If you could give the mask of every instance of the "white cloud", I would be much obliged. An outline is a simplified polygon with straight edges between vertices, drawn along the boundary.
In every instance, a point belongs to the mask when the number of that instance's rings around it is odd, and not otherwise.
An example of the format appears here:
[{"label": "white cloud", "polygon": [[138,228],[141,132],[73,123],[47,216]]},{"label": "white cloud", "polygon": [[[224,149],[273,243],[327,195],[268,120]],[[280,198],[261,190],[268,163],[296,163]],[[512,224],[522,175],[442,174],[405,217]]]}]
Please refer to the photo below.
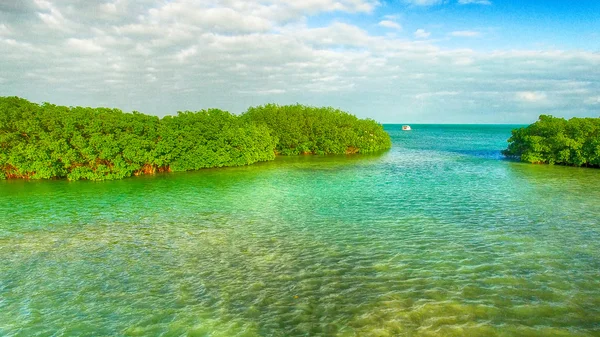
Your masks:
[{"label": "white cloud", "polygon": [[[405,3],[414,6],[422,6],[427,7],[436,5],[445,4],[449,3],[449,0],[401,0]],[[457,4],[462,5],[473,4],[486,5],[490,5],[492,4],[490,0],[458,0]]]},{"label": "white cloud", "polygon": [[175,58],[180,62],[184,62],[189,58],[197,54],[198,50],[196,46],[192,46],[185,49],[181,50],[175,54]]},{"label": "white cloud", "polygon": [[402,28],[402,26],[396,22],[389,20],[384,20],[379,22],[379,26],[392,29],[401,30]]},{"label": "white cloud", "polygon": [[295,28],[291,31],[285,31],[285,33],[295,37],[309,44],[322,45],[326,45],[365,46],[371,39],[367,32],[356,26],[337,22],[326,27],[318,28]]},{"label": "white cloud", "polygon": [[268,89],[266,90],[239,90],[238,93],[242,94],[261,95],[283,94],[287,91],[280,89]]},{"label": "white cloud", "polygon": [[488,0],[459,0],[458,3],[459,4],[463,5],[470,4],[489,5],[493,4]]},{"label": "white cloud", "polygon": [[592,105],[600,105],[600,96],[596,96],[594,97],[590,97],[584,100],[585,104]]},{"label": "white cloud", "polygon": [[40,20],[45,23],[47,27],[53,29],[66,32],[72,32],[73,24],[70,20],[66,19],[58,8],[50,2],[41,0],[34,0],[39,9],[44,12],[36,12]]},{"label": "white cloud", "polygon": [[99,8],[99,10],[108,14],[115,14],[118,12],[116,3],[112,3],[108,2],[108,3],[101,4]]},{"label": "white cloud", "polygon": [[539,102],[544,101],[548,98],[547,97],[546,93],[542,92],[522,91],[524,92],[517,92],[516,94],[516,98],[521,101],[530,102]]},{"label": "white cloud", "polygon": [[414,33],[415,38],[420,39],[426,39],[430,37],[431,33],[426,31],[423,29],[417,29]]},{"label": "white cloud", "polygon": [[146,74],[146,76],[145,77],[147,82],[152,83],[157,81],[158,80],[156,76],[152,74]]},{"label": "white cloud", "polygon": [[66,42],[68,48],[71,48],[78,52],[85,53],[95,53],[100,52],[105,49],[94,42],[95,41],[83,39],[69,38]]},{"label": "white cloud", "polygon": [[477,37],[481,36],[481,32],[468,30],[463,30],[465,31],[454,31],[450,33],[451,36],[458,37]]},{"label": "white cloud", "polygon": [[410,5],[417,6],[430,6],[442,4],[447,2],[447,0],[402,0],[406,3]]},{"label": "white cloud", "polygon": [[234,33],[239,32],[243,33],[268,31],[272,28],[272,24],[269,19],[249,13],[246,13],[229,8],[219,7],[212,8],[192,7],[185,2],[171,2],[158,9],[154,9],[150,10],[148,20],[158,24],[164,23],[183,24],[183,31],[188,26],[194,26],[215,32],[225,32]]},{"label": "white cloud", "polygon": [[0,36],[5,35],[3,36],[11,35],[12,33],[9,27],[5,24],[0,24]]},{"label": "white cloud", "polygon": [[279,2],[287,5],[294,9],[300,10],[304,12],[312,13],[337,11],[354,12],[364,12],[371,13],[379,4],[379,2],[375,0],[305,0],[301,1],[291,0],[281,0]]},{"label": "white cloud", "polygon": [[[105,105],[163,115],[180,110],[218,107],[239,113],[249,106],[271,102],[337,106],[360,116],[374,118],[382,122],[409,120],[424,122],[530,122],[542,113],[570,116],[598,115],[600,84],[600,53],[560,50],[502,50],[487,52],[451,48],[435,40],[428,40],[430,33],[421,28],[414,32],[415,41],[393,35],[374,35],[358,25],[336,21],[336,12],[371,13],[380,3],[370,0],[312,0],[304,2],[293,0],[266,0],[248,1],[226,0],[141,0],[115,0],[102,2],[73,0],[0,3],[0,66],[1,71],[0,91],[4,95],[18,95],[38,102],[47,101],[59,104],[92,106]],[[333,20],[317,25],[308,26],[310,15],[323,14]],[[479,32],[459,31],[454,36],[479,37]],[[443,1],[420,1],[412,4],[432,5]],[[396,23],[399,16],[381,18]],[[45,21],[38,13],[48,14]]]},{"label": "white cloud", "polygon": [[460,65],[465,66],[470,65],[475,63],[475,61],[472,57],[464,56],[460,56],[456,58],[453,60],[454,65]]},{"label": "white cloud", "polygon": [[[0,44],[4,45],[8,48],[10,48],[10,54],[8,52],[7,55],[14,54],[18,54],[23,53],[23,54],[32,55],[31,53],[38,53],[43,51],[38,48],[34,47],[31,43],[25,42],[21,42],[14,39],[8,38],[0,38]],[[18,59],[18,55],[15,55],[15,59]]]},{"label": "white cloud", "polygon": [[439,91],[435,92],[430,92],[417,94],[415,97],[417,99],[428,99],[433,97],[437,97],[456,96],[461,94],[461,92],[457,91]]}]

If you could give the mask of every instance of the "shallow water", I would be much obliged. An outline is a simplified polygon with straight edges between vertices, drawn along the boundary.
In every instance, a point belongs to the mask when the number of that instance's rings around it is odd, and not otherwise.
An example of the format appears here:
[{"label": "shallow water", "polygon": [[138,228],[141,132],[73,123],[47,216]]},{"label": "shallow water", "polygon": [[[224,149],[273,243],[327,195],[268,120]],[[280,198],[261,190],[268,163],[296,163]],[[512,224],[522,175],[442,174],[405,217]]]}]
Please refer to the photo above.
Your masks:
[{"label": "shallow water", "polygon": [[394,139],[393,150],[376,156],[279,158],[274,162],[245,167],[161,175],[106,182],[29,181],[0,181],[0,336],[380,336],[600,336],[600,170],[530,165],[503,160],[498,151],[505,147],[512,126],[452,126],[414,125],[411,132],[400,132],[400,126],[385,126]]}]

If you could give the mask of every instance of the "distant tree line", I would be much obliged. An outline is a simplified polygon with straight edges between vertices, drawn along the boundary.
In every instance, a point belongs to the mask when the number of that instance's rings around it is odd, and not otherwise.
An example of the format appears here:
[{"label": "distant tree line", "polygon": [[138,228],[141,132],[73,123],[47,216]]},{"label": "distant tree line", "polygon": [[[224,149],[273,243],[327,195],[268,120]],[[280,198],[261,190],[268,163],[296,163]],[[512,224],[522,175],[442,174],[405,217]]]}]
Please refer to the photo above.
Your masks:
[{"label": "distant tree line", "polygon": [[97,180],[116,179],[137,175],[168,171],[185,171],[216,167],[249,165],[256,162],[273,160],[276,155],[369,153],[391,148],[391,140],[380,124],[372,120],[362,120],[345,112],[331,108],[317,108],[300,105],[282,106],[272,104],[251,108],[240,116],[216,109],[180,112],[175,116],[160,118],[136,112],[125,113],[117,109],[59,106],[47,103],[39,105],[17,97],[0,97],[0,179],[15,178],[40,179],[60,178]]},{"label": "distant tree line", "polygon": [[502,152],[507,157],[519,158],[523,162],[565,165],[573,166],[600,167],[600,118],[572,118],[567,120],[546,115],[541,115],[537,121],[527,127],[513,130],[512,135],[508,140],[509,144],[507,149]]}]

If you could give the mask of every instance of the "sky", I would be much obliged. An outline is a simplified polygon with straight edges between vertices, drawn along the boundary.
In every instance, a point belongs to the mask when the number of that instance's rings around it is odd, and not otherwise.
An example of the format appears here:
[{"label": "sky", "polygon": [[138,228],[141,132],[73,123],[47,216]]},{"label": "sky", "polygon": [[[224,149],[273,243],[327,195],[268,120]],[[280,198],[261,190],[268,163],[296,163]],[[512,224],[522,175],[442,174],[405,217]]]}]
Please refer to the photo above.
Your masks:
[{"label": "sky", "polygon": [[0,96],[19,96],[33,101],[72,106],[104,106],[162,116],[216,107],[239,114],[249,107],[268,103],[331,106],[384,123],[532,123],[541,113],[562,117],[600,117],[600,0],[246,0],[0,0]]}]

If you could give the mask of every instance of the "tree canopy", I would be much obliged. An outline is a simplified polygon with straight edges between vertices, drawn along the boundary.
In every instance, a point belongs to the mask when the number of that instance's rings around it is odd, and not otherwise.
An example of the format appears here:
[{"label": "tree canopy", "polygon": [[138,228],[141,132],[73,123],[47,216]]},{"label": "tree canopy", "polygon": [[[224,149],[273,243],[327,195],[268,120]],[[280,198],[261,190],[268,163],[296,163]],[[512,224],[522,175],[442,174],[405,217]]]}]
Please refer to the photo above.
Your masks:
[{"label": "tree canopy", "polygon": [[517,158],[524,162],[535,163],[554,164],[574,166],[600,167],[600,118],[572,118],[567,120],[546,115],[541,115],[538,121],[524,128],[512,130],[512,135],[508,140],[509,144],[507,149],[502,152],[505,156]]},{"label": "tree canopy", "polygon": [[266,125],[277,139],[276,153],[286,155],[311,154],[338,154],[371,153],[391,148],[391,141],[389,135],[383,129],[381,125],[370,119],[359,119],[355,116],[337,109],[328,107],[320,108],[298,105],[281,106],[272,104],[250,108],[240,117],[245,121]]},{"label": "tree canopy", "polygon": [[125,113],[118,109],[59,106],[47,103],[39,105],[17,97],[0,97],[0,179],[13,178],[47,179],[58,178],[100,180],[121,178],[164,171],[183,171],[214,167],[250,165],[255,162],[273,160],[276,155],[366,153],[387,149],[392,145],[389,136],[378,123],[371,120],[361,120],[347,113],[331,108],[317,108],[298,105],[287,106],[269,105],[252,108],[240,116],[216,109],[180,112],[175,116],[160,118],[136,112]]}]

